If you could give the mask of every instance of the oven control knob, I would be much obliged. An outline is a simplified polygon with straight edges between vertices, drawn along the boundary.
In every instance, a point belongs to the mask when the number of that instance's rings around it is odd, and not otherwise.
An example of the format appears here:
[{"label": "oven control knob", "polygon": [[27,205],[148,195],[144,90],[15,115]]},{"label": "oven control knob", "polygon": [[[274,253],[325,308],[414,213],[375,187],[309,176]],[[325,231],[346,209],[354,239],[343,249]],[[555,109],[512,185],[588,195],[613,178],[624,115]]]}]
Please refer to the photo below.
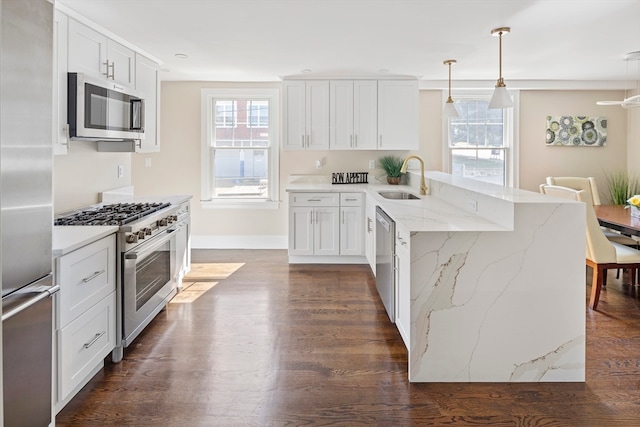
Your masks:
[{"label": "oven control knob", "polygon": [[148,227],[144,229],[145,235],[150,236],[152,233],[152,229],[149,227]]},{"label": "oven control knob", "polygon": [[145,232],[144,230],[140,230],[139,232],[138,230],[137,237],[140,239],[144,239],[145,237]]},{"label": "oven control knob", "polygon": [[169,224],[173,223],[174,219],[173,221],[173,216],[168,216],[166,219],[168,223]]},{"label": "oven control knob", "polygon": [[126,236],[126,242],[129,243],[137,243],[138,239],[138,238],[137,234],[131,234]]},{"label": "oven control knob", "polygon": [[165,226],[169,223],[168,222],[166,218],[164,218],[157,221],[158,226]]}]

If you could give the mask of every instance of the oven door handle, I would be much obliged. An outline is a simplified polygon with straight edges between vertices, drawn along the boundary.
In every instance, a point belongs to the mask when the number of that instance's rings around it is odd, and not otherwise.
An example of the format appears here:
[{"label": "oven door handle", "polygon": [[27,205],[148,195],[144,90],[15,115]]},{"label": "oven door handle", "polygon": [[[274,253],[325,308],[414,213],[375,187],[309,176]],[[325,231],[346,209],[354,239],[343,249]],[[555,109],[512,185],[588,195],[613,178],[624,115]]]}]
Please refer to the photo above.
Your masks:
[{"label": "oven door handle", "polygon": [[172,233],[176,230],[174,228],[166,230],[166,235],[156,242],[149,243],[153,246],[144,245],[143,249],[139,251],[134,251],[125,253],[124,256],[125,259],[132,259],[134,260],[139,258],[141,254],[154,251],[154,250],[163,245],[173,237]]}]

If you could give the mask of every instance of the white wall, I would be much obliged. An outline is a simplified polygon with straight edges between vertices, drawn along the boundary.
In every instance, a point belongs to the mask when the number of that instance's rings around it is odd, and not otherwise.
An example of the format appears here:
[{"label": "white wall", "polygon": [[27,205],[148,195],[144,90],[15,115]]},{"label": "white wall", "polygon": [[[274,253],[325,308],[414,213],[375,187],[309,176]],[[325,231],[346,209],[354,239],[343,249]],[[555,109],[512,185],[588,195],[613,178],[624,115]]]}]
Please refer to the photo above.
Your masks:
[{"label": "white wall", "polygon": [[[109,153],[97,152],[97,142],[71,141],[69,150],[67,155],[54,156],[54,213],[60,213],[100,202],[99,193],[103,191],[131,184],[131,154],[125,153]],[[123,178],[118,178],[118,165],[124,165],[124,174]]]},{"label": "white wall", "polygon": [[[596,105],[597,100],[622,99],[625,94],[621,91],[522,91],[520,97],[520,188],[537,192],[539,184],[544,182],[546,176],[595,176],[604,204],[608,199],[606,188],[606,173],[627,169],[627,110],[617,106],[602,106]],[[546,115],[566,115],[603,116],[608,118],[607,145],[603,147],[546,146]]]}]

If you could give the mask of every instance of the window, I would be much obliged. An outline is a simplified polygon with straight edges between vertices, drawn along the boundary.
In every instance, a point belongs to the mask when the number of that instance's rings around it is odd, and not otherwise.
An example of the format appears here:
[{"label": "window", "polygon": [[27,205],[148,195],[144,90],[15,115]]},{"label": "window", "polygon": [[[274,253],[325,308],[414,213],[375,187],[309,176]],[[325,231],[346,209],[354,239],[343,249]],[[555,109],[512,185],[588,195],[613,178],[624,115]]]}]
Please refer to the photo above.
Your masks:
[{"label": "window", "polygon": [[202,89],[202,100],[203,127],[202,136],[202,193],[201,198],[205,206],[267,208],[274,208],[278,206],[278,108],[278,89]]},{"label": "window", "polygon": [[460,117],[450,119],[447,126],[448,133],[447,138],[448,148],[447,152],[450,174],[506,186],[515,186],[515,153],[513,135],[513,109],[487,109],[490,95],[472,96],[456,98],[455,103]]}]

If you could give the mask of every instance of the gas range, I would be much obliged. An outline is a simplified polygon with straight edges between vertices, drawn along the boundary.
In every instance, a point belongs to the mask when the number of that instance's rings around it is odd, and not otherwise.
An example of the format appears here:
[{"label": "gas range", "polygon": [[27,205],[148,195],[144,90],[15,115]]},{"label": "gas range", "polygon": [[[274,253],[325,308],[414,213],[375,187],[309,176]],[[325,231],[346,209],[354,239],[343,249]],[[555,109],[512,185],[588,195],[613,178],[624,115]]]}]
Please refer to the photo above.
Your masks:
[{"label": "gas range", "polygon": [[127,202],[102,205],[97,205],[60,215],[54,221],[55,226],[92,226],[115,225],[119,226],[118,235],[118,251],[123,252],[129,250],[141,244],[174,225],[182,215],[182,208],[178,205],[174,205],[168,202]]}]

